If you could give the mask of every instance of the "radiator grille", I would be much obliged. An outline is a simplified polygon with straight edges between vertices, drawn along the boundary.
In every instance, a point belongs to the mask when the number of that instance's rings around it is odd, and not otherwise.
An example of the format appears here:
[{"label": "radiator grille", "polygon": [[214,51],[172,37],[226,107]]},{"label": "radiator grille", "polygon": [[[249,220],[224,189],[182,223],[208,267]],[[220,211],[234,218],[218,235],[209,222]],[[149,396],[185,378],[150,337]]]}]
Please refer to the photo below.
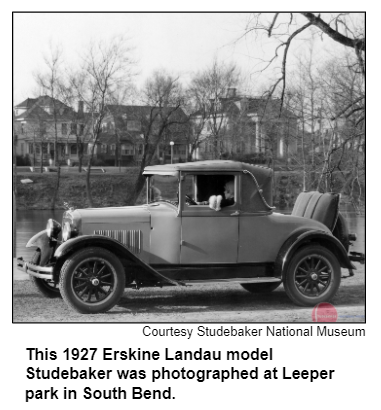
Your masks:
[{"label": "radiator grille", "polygon": [[133,253],[138,254],[141,252],[142,246],[142,232],[139,230],[128,230],[130,231],[122,230],[95,230],[94,233],[96,235],[101,235],[109,237],[114,239],[120,242],[129,248]]}]

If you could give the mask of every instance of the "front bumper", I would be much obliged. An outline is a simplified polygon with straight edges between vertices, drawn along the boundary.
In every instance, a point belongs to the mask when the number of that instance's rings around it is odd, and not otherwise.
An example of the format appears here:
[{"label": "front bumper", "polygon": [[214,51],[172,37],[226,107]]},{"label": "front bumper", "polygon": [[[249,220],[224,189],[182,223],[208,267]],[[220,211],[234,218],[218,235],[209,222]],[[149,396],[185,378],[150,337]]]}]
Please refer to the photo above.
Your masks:
[{"label": "front bumper", "polygon": [[44,266],[40,266],[33,264],[34,263],[24,261],[22,257],[18,257],[17,260],[17,269],[34,277],[49,280],[53,280],[53,272],[54,266],[47,266],[49,267]]}]

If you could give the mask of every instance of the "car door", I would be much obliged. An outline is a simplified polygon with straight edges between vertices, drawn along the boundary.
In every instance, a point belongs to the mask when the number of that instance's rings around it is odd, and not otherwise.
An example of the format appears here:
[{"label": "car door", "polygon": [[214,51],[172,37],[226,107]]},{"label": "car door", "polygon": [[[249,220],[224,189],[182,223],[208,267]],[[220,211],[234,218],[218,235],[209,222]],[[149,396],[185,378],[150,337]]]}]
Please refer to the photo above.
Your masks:
[{"label": "car door", "polygon": [[[238,202],[236,201],[234,205],[223,208],[219,211],[212,210],[207,204],[203,205],[189,204],[185,199],[185,195],[189,195],[196,200],[207,200],[208,194],[204,192],[204,197],[200,197],[200,190],[197,181],[203,179],[213,181],[211,174],[207,174],[208,178],[202,173],[189,173],[182,176],[181,187],[182,206],[181,213],[181,247],[180,264],[185,265],[190,264],[194,265],[201,264],[217,264],[236,263],[238,251],[238,231],[239,221]],[[226,178],[228,174],[214,174],[217,181],[219,177]],[[235,175],[230,173],[229,177],[237,179]]]}]

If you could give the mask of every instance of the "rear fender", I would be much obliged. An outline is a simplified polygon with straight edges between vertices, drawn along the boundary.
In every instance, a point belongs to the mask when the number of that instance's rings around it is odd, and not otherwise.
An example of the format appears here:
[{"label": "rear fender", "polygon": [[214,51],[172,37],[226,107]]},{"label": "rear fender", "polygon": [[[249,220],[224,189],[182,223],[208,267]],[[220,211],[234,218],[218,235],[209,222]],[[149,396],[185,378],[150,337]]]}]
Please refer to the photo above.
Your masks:
[{"label": "rear fender", "polygon": [[115,239],[100,235],[84,235],[69,240],[61,244],[56,250],[54,255],[57,259],[59,261],[65,260],[69,255],[85,247],[102,247],[112,252],[120,258],[128,259],[130,260],[152,276],[156,281],[168,283],[175,285],[185,285],[181,282],[168,278],[160,273],[144,262],[135,255],[125,246]]},{"label": "rear fender", "polygon": [[44,266],[48,263],[51,258],[55,248],[57,244],[57,240],[51,239],[47,236],[46,230],[43,230],[35,235],[27,242],[26,246],[27,248],[32,247],[36,247],[40,249],[41,253],[40,262],[39,260],[39,265]]},{"label": "rear fender", "polygon": [[343,245],[337,238],[326,232],[315,230],[307,230],[309,231],[296,232],[287,239],[282,246],[277,256],[275,263],[275,276],[283,279],[289,264],[297,250],[309,244],[319,244],[334,253],[342,267],[349,269],[357,269],[351,262]]}]

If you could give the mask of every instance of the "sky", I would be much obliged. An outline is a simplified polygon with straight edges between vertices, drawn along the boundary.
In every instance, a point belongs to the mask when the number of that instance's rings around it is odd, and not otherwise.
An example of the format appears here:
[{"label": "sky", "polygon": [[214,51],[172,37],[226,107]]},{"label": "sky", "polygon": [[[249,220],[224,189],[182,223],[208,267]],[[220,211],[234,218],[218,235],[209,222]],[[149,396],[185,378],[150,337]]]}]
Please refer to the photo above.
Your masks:
[{"label": "sky", "polygon": [[[259,75],[258,70],[258,59],[270,54],[274,44],[271,39],[264,38],[261,42],[255,41],[253,36],[242,37],[249,15],[244,13],[219,13],[15,13],[13,19],[13,45],[14,59],[13,72],[14,76],[13,89],[14,104],[18,104],[27,98],[35,96],[39,91],[33,74],[45,71],[44,56],[49,55],[50,44],[62,46],[66,64],[71,67],[79,67],[82,56],[91,41],[106,40],[112,36],[122,34],[126,36],[133,50],[133,58],[137,61],[135,83],[139,88],[154,70],[164,69],[173,74],[178,75],[185,84],[193,74],[210,66],[214,58],[226,63],[236,63],[242,74],[244,90],[256,88],[269,72]],[[295,54],[304,43],[302,36],[292,47]]]}]

